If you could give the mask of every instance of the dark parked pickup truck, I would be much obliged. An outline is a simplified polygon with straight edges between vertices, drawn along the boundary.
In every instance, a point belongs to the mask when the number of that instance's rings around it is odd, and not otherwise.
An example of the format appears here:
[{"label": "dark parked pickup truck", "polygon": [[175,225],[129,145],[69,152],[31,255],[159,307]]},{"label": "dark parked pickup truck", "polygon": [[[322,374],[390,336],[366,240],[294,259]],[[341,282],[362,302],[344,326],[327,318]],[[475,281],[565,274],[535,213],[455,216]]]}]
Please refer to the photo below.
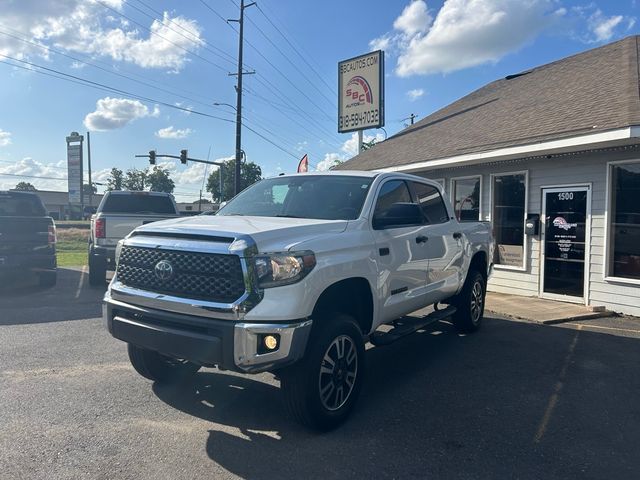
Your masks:
[{"label": "dark parked pickup truck", "polygon": [[12,191],[0,191],[0,275],[7,275],[19,271],[33,271],[37,273],[40,285],[45,286],[53,286],[56,282],[56,233],[53,219],[47,215],[44,207],[39,197],[35,193]]}]

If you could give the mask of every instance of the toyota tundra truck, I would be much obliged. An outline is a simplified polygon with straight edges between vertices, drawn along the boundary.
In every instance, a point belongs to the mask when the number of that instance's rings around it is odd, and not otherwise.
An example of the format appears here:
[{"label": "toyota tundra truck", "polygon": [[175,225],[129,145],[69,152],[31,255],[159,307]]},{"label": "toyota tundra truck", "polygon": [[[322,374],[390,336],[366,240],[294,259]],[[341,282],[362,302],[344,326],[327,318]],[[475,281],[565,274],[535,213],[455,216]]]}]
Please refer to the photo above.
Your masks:
[{"label": "toyota tundra truck", "polygon": [[[409,174],[337,171],[279,176],[259,181],[236,196],[216,214],[157,222],[137,228],[117,246],[117,269],[104,298],[104,320],[111,335],[127,343],[129,359],[139,375],[156,382],[176,382],[206,366],[244,373],[272,372],[279,379],[288,410],[295,419],[314,430],[329,430],[343,422],[354,407],[363,383],[366,363],[365,344],[386,345],[437,321],[450,318],[457,331],[473,332],[479,328],[483,317],[486,282],[492,268],[494,245],[489,225],[479,222],[458,223],[439,183]],[[425,306],[435,306],[432,313],[425,316],[405,316]]]}]

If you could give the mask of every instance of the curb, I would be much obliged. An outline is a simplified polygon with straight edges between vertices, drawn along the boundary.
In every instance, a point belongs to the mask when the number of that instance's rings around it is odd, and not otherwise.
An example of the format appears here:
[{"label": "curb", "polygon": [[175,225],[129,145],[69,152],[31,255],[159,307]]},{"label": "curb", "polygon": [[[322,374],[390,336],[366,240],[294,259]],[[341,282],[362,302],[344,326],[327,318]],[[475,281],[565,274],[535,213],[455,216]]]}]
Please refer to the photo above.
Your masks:
[{"label": "curb", "polygon": [[487,309],[487,312],[520,320],[524,320],[529,322],[546,325],[553,325],[575,321],[592,319],[605,317],[618,316],[613,312],[608,311],[596,312],[585,312],[584,314],[574,315],[570,317],[565,317],[542,320],[538,320],[530,318],[518,316],[503,312],[499,312]]}]

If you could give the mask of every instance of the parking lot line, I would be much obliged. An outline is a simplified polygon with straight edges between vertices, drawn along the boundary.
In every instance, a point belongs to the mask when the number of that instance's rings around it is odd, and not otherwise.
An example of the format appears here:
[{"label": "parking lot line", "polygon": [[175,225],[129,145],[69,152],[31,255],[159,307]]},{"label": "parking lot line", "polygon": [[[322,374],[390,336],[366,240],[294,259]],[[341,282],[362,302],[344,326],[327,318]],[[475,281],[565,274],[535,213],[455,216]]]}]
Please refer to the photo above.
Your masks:
[{"label": "parking lot line", "polygon": [[536,433],[533,440],[534,443],[539,443],[546,431],[550,420],[558,400],[560,393],[564,386],[564,380],[567,374],[568,368],[573,356],[578,339],[579,334],[582,329],[582,325],[578,325],[578,327],[570,345],[557,381],[554,387],[554,391],[550,398]]},{"label": "parking lot line", "polygon": [[80,272],[80,276],[77,289],[76,292],[75,297],[77,300],[80,296],[84,283],[86,275],[86,265],[83,265],[81,270]]}]

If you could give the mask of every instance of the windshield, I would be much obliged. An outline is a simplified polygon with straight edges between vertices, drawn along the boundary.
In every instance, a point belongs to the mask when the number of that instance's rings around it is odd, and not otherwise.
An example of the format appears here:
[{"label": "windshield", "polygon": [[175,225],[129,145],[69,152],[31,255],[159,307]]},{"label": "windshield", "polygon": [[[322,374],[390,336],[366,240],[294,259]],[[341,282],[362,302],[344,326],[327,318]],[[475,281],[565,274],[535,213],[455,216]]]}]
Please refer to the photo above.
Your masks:
[{"label": "windshield", "polygon": [[138,194],[133,194],[129,195],[123,194],[116,194],[106,196],[99,210],[104,213],[152,214],[167,214],[172,215],[176,213],[174,205],[169,196]]},{"label": "windshield", "polygon": [[245,190],[220,210],[219,215],[232,215],[299,218],[334,220],[355,220],[359,215],[373,178],[365,177],[326,175],[302,175],[294,177],[278,177],[260,181]]},{"label": "windshield", "polygon": [[46,216],[46,212],[40,199],[37,195],[20,193],[2,193],[0,195],[0,216],[18,216],[41,217]]}]

